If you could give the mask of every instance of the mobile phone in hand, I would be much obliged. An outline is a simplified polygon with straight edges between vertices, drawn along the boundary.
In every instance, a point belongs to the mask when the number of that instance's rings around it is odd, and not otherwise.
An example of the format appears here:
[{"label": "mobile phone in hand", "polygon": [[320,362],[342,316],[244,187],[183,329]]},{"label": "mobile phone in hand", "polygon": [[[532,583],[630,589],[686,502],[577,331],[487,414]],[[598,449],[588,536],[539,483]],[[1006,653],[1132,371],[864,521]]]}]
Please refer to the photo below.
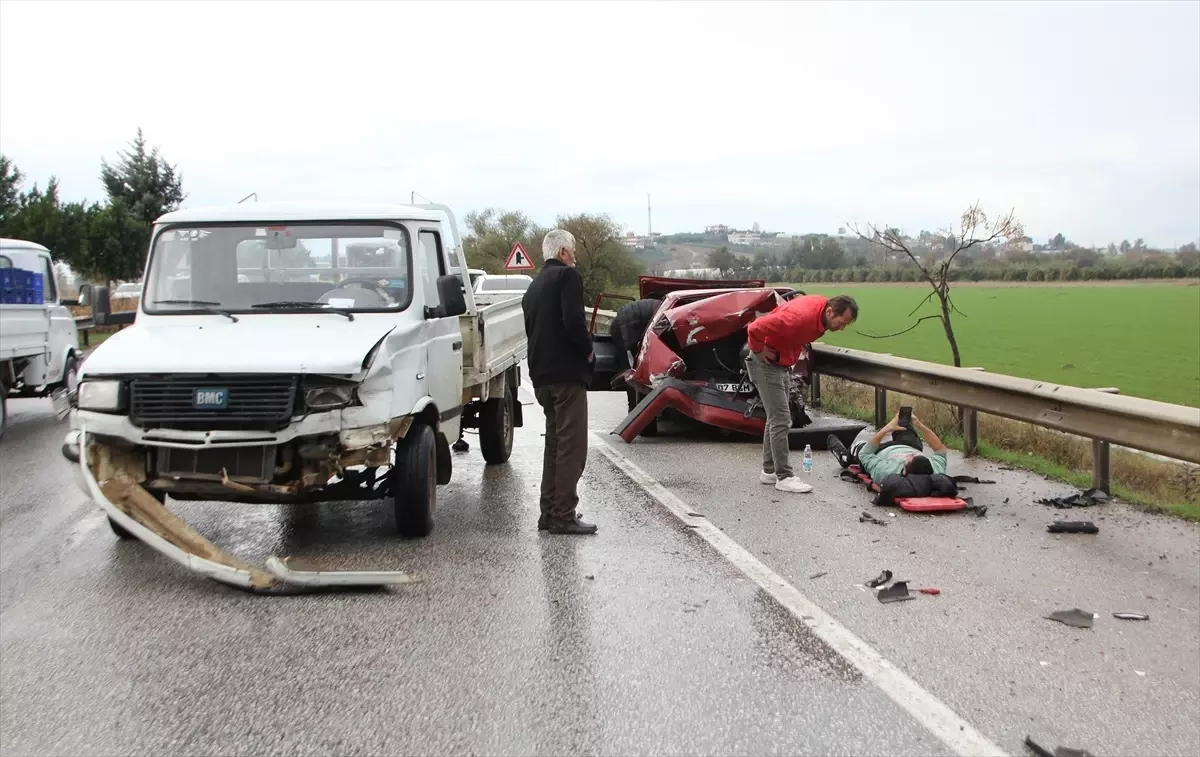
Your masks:
[{"label": "mobile phone in hand", "polygon": [[911,422],[912,408],[909,406],[903,406],[899,409],[898,422],[901,427],[906,429],[911,427]]}]

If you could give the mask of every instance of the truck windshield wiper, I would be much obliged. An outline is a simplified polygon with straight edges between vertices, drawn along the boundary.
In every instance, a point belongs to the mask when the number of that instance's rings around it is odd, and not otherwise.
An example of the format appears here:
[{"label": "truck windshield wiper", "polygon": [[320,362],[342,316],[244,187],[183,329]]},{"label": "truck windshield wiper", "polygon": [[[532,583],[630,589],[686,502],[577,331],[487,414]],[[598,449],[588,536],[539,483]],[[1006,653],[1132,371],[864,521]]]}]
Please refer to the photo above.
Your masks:
[{"label": "truck windshield wiper", "polygon": [[239,319],[232,314],[217,307],[221,303],[208,301],[183,299],[179,300],[159,300],[154,303],[156,305],[187,305],[194,306],[214,314],[224,316],[236,323]]},{"label": "truck windshield wiper", "polygon": [[355,320],[353,314],[345,310],[330,307],[327,303],[303,301],[281,301],[277,302],[260,303],[250,306],[254,308],[306,309],[311,309],[322,312],[332,312],[344,316],[351,321]]}]

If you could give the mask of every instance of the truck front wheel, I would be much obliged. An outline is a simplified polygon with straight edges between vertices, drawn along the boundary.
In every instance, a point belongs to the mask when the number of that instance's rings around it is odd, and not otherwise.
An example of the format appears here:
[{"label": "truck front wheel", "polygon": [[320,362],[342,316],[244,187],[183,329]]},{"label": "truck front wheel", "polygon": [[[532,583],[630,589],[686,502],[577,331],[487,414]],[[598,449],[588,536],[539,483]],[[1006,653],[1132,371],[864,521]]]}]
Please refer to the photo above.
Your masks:
[{"label": "truck front wheel", "polygon": [[508,386],[503,397],[490,399],[482,405],[479,415],[479,434],[481,451],[486,462],[490,464],[503,464],[509,460],[513,446],[516,393],[514,387]]},{"label": "truck front wheel", "polygon": [[436,506],[436,441],[433,429],[426,425],[414,425],[397,447],[395,464],[390,471],[394,509],[398,532],[404,537],[425,537],[433,530],[433,517]]}]

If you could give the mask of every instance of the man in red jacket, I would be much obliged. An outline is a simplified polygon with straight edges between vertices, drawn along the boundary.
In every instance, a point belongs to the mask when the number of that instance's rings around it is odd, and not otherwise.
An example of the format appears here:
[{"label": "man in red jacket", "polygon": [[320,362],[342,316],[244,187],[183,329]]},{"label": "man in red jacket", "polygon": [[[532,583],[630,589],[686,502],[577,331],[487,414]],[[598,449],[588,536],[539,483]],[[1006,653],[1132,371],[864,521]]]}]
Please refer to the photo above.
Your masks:
[{"label": "man in red jacket", "polygon": [[789,404],[789,371],[798,361],[805,347],[828,331],[840,331],[857,319],[858,305],[849,295],[839,295],[831,299],[817,294],[797,297],[751,322],[747,328],[748,342],[751,353],[747,359],[748,373],[757,390],[767,416],[763,447],[763,463],[760,482],[784,492],[799,493],[812,492],[812,487],[796,478],[789,464],[788,432],[791,426],[791,414]]}]

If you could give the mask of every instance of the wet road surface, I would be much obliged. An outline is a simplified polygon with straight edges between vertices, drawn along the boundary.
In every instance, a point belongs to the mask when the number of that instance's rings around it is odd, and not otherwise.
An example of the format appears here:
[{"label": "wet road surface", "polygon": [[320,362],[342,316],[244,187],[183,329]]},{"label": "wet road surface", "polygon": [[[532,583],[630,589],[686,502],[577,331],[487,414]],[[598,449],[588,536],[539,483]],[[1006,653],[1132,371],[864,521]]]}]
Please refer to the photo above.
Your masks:
[{"label": "wet road surface", "polygon": [[67,426],[50,423],[48,403],[13,402],[13,424],[3,440],[0,619],[0,723],[4,754],[352,753],[393,754],[947,754],[935,738],[602,458],[594,454],[581,491],[589,513],[602,523],[602,534],[592,538],[555,537],[536,532],[541,425],[521,430],[512,465],[485,469],[476,450],[459,458],[454,483],[441,490],[437,529],[429,539],[407,543],[394,536],[388,508],[376,503],[330,504],[312,508],[173,503],[198,529],[244,556],[262,557],[271,552],[352,558],[371,567],[404,567],[424,581],[392,591],[297,597],[257,597],[194,577],[139,543],[116,541],[102,516],[72,488],[57,447]]},{"label": "wet road surface", "polygon": [[[257,597],[195,577],[137,542],[116,541],[102,515],[76,489],[58,449],[67,424],[54,424],[48,400],[10,401],[10,425],[0,443],[0,747],[4,754],[355,753],[424,754],[947,754],[950,749],[910,714],[594,448],[581,489],[581,509],[602,528],[598,537],[556,537],[535,531],[542,431],[539,409],[530,405],[509,466],[485,467],[474,442],[439,495],[438,527],[428,540],[399,540],[385,503],[329,503],[317,507],[179,503],[170,505],[211,539],[257,561],[274,551],[364,567],[409,569],[424,582],[387,591],[292,597]],[[1010,754],[1024,754],[1024,735],[1101,754],[1200,754],[1200,614],[1200,529],[1117,505],[1065,514],[1032,504],[1035,497],[1066,493],[1062,486],[983,464],[954,468],[1004,482],[970,489],[992,508],[987,517],[897,515],[885,528],[857,522],[869,502],[864,491],[837,480],[830,459],[819,453],[812,495],[783,495],[756,483],[757,444],[673,435],[626,444],[606,434],[624,414],[623,394],[591,394],[595,439],[650,475]],[[887,606],[857,585],[885,568],[944,594]],[[1076,630],[1041,617],[1073,606],[1100,613],[1094,629]],[[1099,536],[1054,536],[1044,525],[1067,517],[1096,520]],[[1149,612],[1150,622],[1122,622],[1110,616],[1121,609]]]}]

